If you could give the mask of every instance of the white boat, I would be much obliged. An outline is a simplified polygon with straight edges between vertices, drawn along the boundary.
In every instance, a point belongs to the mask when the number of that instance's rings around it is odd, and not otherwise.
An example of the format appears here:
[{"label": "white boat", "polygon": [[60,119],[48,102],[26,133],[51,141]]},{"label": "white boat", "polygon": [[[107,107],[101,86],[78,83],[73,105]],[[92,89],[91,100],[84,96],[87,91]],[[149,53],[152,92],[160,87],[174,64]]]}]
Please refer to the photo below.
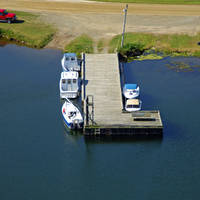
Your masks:
[{"label": "white boat", "polygon": [[60,91],[60,98],[77,98],[77,97],[79,93],[79,88],[80,84],[78,76],[78,72],[68,71],[70,72],[63,72],[62,71],[59,85]]},{"label": "white boat", "polygon": [[140,90],[138,85],[136,84],[125,84],[123,88],[123,92],[124,96],[128,99],[132,99],[138,97],[139,95],[139,90]]},{"label": "white boat", "polygon": [[65,125],[70,129],[81,129],[83,126],[83,118],[81,113],[77,107],[72,104],[72,102],[67,99],[66,100],[63,105],[62,108],[62,114]]},{"label": "white boat", "polygon": [[142,101],[138,99],[127,99],[125,105],[125,110],[129,112],[132,112],[141,110]]},{"label": "white boat", "polygon": [[78,61],[75,53],[64,53],[63,57],[61,61],[61,63],[63,71],[80,71],[80,64],[79,66]]}]

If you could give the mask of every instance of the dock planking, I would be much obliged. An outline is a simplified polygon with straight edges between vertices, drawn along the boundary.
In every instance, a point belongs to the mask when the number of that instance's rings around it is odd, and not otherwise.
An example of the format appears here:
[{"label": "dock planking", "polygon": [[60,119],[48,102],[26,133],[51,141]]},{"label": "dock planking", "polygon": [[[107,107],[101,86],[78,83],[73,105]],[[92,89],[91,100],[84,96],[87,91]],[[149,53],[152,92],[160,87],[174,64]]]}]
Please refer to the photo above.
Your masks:
[{"label": "dock planking", "polygon": [[[118,55],[116,54],[83,54],[82,71],[82,78],[83,82],[82,87],[82,97],[84,117],[84,134],[87,135],[139,135],[143,134],[147,135],[151,135],[153,134],[158,135],[162,134],[163,127],[159,111],[140,111],[132,113],[124,112],[123,109],[123,99],[121,90],[120,79],[120,75]],[[93,98],[93,104],[91,98],[87,99],[88,96]]]}]

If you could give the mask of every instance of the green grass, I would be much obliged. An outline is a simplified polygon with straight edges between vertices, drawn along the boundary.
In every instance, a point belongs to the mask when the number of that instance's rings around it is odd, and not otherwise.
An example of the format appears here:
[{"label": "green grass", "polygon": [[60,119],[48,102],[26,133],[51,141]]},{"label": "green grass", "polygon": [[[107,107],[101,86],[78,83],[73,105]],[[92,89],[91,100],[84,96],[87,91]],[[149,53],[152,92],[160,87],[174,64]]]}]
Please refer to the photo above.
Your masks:
[{"label": "green grass", "polygon": [[17,17],[18,23],[14,23],[10,24],[6,23],[0,23],[0,36],[7,39],[16,41],[30,47],[41,48],[45,46],[52,38],[56,30],[51,26],[41,22],[38,15],[33,14],[25,12],[17,11],[9,11],[16,13]]},{"label": "green grass", "polygon": [[154,4],[178,4],[193,5],[200,4],[200,1],[198,0],[94,0],[97,1],[110,2],[114,2],[129,3],[139,3]]},{"label": "green grass", "polygon": [[88,36],[84,34],[80,36],[71,41],[69,44],[67,44],[64,51],[67,52],[72,52],[76,53],[78,57],[80,57],[82,52],[85,53],[93,53],[94,49],[93,48],[93,40]]},{"label": "green grass", "polygon": [[[180,35],[174,34],[175,35],[159,34],[157,35],[155,34],[135,33],[126,33],[125,36],[124,45],[131,43],[140,43],[144,45],[144,49],[150,49],[163,52],[167,54],[182,55],[193,55],[197,56],[200,55],[200,46],[197,45],[198,42],[200,42],[200,33],[194,36],[192,36],[181,34]],[[118,35],[113,38],[110,42],[109,47],[109,51],[110,53],[115,52],[120,48],[121,40],[121,35]]]}]

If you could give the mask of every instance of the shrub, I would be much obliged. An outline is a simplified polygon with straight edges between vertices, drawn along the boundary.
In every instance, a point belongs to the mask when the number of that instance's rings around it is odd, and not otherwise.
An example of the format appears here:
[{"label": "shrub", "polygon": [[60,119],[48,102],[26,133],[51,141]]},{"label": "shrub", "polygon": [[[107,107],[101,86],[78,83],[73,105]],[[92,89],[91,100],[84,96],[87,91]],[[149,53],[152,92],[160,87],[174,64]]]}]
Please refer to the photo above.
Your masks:
[{"label": "shrub", "polygon": [[144,48],[144,44],[140,43],[128,43],[126,44],[122,47],[118,48],[118,52],[121,60],[127,61],[128,58],[137,58],[135,57],[139,56],[143,54],[145,50]]}]

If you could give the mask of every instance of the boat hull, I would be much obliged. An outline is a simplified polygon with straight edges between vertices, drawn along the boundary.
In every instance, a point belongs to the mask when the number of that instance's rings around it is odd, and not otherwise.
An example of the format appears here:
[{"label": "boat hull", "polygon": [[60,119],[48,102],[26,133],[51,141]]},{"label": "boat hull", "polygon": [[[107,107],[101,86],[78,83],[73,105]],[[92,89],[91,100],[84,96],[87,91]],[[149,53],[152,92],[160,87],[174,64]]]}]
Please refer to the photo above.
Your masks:
[{"label": "boat hull", "polygon": [[140,111],[141,109],[141,107],[137,108],[125,108],[126,111],[131,112]]}]

